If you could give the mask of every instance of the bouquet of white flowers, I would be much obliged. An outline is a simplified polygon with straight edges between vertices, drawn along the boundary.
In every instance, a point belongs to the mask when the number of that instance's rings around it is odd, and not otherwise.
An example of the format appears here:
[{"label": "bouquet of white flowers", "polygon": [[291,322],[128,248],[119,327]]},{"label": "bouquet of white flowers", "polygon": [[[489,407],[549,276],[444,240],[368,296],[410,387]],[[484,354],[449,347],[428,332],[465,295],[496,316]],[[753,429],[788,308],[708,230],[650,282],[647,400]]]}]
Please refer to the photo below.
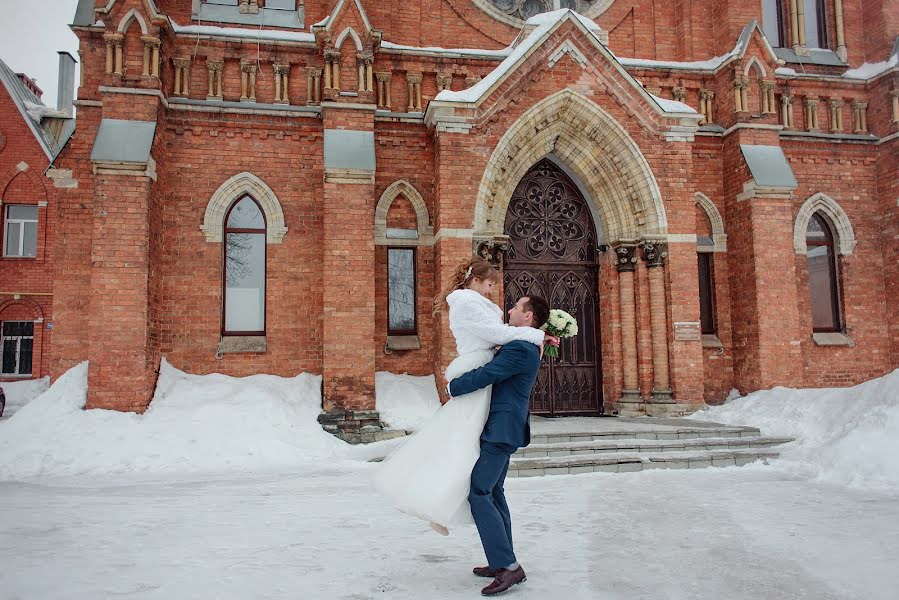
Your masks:
[{"label": "bouquet of white flowers", "polygon": [[[559,309],[552,309],[547,322],[542,328],[548,333],[559,338],[567,338],[574,337],[578,332],[578,327],[576,319],[568,313]],[[558,357],[558,347],[554,345],[548,345],[545,349],[545,355],[551,357]]]}]

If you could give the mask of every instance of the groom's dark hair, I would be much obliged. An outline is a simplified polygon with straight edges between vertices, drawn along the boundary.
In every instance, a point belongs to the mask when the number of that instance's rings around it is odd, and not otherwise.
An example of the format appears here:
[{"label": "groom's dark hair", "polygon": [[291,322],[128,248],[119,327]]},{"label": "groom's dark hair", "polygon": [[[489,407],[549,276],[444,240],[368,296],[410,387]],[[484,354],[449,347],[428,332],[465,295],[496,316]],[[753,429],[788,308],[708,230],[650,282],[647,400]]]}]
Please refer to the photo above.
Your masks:
[{"label": "groom's dark hair", "polygon": [[525,301],[523,308],[524,312],[533,312],[533,327],[540,328],[546,323],[549,317],[550,311],[548,304],[542,297],[529,295],[524,297]]}]

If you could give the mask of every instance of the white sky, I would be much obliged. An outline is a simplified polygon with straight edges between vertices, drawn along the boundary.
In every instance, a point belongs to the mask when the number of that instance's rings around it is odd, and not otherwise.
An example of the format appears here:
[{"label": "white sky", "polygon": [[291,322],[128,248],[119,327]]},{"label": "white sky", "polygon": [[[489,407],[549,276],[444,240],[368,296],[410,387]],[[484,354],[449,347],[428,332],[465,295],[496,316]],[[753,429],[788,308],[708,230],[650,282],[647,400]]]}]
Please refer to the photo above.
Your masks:
[{"label": "white sky", "polygon": [[49,106],[56,107],[58,74],[58,51],[69,51],[77,61],[78,39],[69,27],[74,18],[77,0],[0,0],[0,16],[0,58],[16,72],[23,72],[37,81],[38,86],[44,91],[42,99]]}]

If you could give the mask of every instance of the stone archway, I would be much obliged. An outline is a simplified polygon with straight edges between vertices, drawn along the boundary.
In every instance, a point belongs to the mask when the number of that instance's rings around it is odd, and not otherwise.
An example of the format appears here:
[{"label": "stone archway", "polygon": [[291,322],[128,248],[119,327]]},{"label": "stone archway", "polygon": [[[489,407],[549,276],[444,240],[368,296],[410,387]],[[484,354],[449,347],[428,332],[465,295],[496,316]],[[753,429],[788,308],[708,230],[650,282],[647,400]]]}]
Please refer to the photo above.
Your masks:
[{"label": "stone archway", "polygon": [[[577,181],[603,235],[614,282],[615,297],[606,299],[612,303],[615,334],[605,349],[613,351],[603,359],[602,372],[613,375],[608,381],[608,391],[616,397],[606,399],[605,405],[624,414],[643,413],[643,403],[674,403],[671,386],[668,335],[669,330],[665,280],[668,222],[659,187],[648,162],[637,144],[620,123],[593,101],[570,89],[564,89],[538,102],[523,114],[502,137],[490,156],[479,186],[475,208],[474,241],[508,239],[504,230],[507,213],[517,187],[534,164],[551,155]],[[641,384],[640,362],[651,363],[651,380]],[[648,338],[650,347],[640,347]]]},{"label": "stone archway", "polygon": [[545,156],[555,155],[584,186],[588,202],[592,202],[609,243],[665,238],[667,231],[667,219],[659,187],[647,161],[634,140],[615,119],[595,103],[575,91],[566,88],[540,101],[520,117],[503,136],[492,153],[479,186],[475,209],[475,236],[487,238],[502,234],[506,212],[514,190],[530,167]]}]

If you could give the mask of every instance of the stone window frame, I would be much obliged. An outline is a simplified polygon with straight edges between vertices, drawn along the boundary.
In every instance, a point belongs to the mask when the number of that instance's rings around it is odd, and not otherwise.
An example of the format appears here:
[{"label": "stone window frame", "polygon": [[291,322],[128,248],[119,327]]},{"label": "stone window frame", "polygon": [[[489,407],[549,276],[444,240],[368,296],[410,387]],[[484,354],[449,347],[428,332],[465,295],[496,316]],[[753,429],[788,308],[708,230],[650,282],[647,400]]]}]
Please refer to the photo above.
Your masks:
[{"label": "stone window frame", "polygon": [[723,348],[723,344],[717,334],[720,321],[718,314],[717,296],[715,292],[716,282],[714,276],[714,253],[727,253],[727,236],[722,215],[712,200],[706,194],[696,191],[693,196],[695,205],[701,207],[707,216],[712,227],[712,245],[699,245],[697,236],[697,258],[698,264],[701,259],[700,255],[707,255],[709,263],[712,320],[714,324],[714,332],[702,332],[703,346],[707,348]]},{"label": "stone window frame", "polygon": [[835,241],[834,247],[839,256],[851,256],[857,244],[857,240],[850,220],[846,212],[833,198],[822,192],[818,192],[809,197],[800,208],[795,219],[794,228],[794,253],[803,255],[807,254],[806,239],[806,233],[810,220],[815,213],[820,212],[832,228]]},{"label": "stone window frame", "polygon": [[[395,351],[417,350],[421,348],[420,338],[417,334],[418,320],[418,290],[419,280],[417,272],[418,264],[418,247],[432,245],[434,236],[427,206],[423,198],[416,188],[408,180],[400,179],[388,186],[382,194],[376,207],[374,219],[374,238],[376,246],[387,246],[387,252],[391,249],[412,248],[414,252],[414,260],[416,276],[415,283],[415,302],[416,334],[392,335],[389,330],[384,348],[385,354],[391,354]],[[392,202],[402,194],[412,205],[416,215],[416,224],[415,237],[389,237],[387,218]]]},{"label": "stone window frame", "polygon": [[281,244],[288,231],[281,203],[272,189],[259,177],[249,172],[242,172],[231,177],[221,185],[208,201],[203,223],[200,227],[204,234],[208,243],[223,243],[224,217],[234,202],[246,195],[251,196],[259,205],[264,214],[267,226],[266,244]]},{"label": "stone window frame", "polygon": [[[433,238],[433,228],[430,223],[428,208],[422,196],[410,182],[404,179],[400,179],[388,186],[382,194],[376,207],[374,221],[374,233],[375,245],[406,246],[416,246],[431,245]],[[387,218],[392,203],[400,195],[406,197],[411,203],[416,214],[417,227],[416,232],[418,237],[408,239],[393,237],[388,237]]]},{"label": "stone window frame", "polygon": [[795,219],[794,230],[794,250],[797,255],[807,255],[806,233],[810,221],[815,214],[821,215],[828,226],[834,239],[833,241],[836,284],[838,288],[838,307],[841,331],[812,331],[812,339],[817,346],[854,346],[854,342],[848,334],[848,324],[844,310],[845,304],[842,300],[842,291],[846,288],[842,279],[845,272],[840,266],[841,259],[853,255],[857,242],[852,225],[847,213],[833,198],[822,192],[818,192],[809,197],[800,208]]}]

